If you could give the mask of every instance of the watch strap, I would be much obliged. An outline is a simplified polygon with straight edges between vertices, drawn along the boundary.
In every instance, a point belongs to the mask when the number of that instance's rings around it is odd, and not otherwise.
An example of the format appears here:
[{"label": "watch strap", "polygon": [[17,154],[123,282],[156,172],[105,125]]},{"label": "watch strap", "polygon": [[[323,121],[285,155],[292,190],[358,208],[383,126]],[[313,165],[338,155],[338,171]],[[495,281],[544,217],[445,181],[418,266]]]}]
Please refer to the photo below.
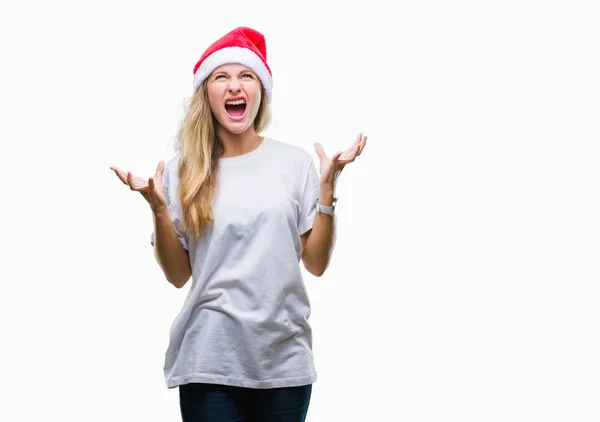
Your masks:
[{"label": "watch strap", "polygon": [[333,201],[332,206],[326,206],[319,203],[319,199],[317,199],[316,203],[317,211],[320,213],[331,215],[335,215],[335,207],[338,199],[334,197]]}]

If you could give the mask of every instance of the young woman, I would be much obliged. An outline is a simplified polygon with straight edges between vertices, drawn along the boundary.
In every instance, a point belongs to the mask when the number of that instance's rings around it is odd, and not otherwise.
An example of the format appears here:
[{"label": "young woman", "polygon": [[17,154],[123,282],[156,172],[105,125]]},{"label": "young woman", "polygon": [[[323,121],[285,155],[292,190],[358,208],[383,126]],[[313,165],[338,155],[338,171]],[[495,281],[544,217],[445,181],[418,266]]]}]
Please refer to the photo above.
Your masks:
[{"label": "young woman", "polygon": [[154,176],[147,181],[115,167],[110,167],[131,190],[140,192],[150,205],[154,216],[154,229],[151,239],[157,261],[169,282],[180,289],[192,278],[190,290],[181,311],[172,324],[164,371],[167,388],[179,387],[181,413],[184,421],[305,421],[312,385],[317,380],[312,351],[312,334],[309,322],[310,306],[299,265],[300,259],[308,272],[318,277],[326,271],[334,245],[335,185],[342,168],[361,154],[367,138],[359,134],[351,147],[328,158],[319,143],[314,146],[320,161],[320,177],[310,155],[301,148],[259,135],[269,122],[269,104],[272,93],[272,75],[266,60],[265,38],[252,28],[240,27],[220,38],[205,51],[194,68],[194,94],[178,134],[175,158],[158,164]]}]

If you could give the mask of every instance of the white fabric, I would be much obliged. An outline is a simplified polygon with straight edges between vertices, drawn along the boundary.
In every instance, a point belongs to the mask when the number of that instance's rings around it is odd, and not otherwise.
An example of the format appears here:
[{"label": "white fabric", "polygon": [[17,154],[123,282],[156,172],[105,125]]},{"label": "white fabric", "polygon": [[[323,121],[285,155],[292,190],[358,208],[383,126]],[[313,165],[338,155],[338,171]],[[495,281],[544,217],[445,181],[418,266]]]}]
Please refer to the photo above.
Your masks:
[{"label": "white fabric", "polygon": [[258,148],[244,155],[221,159],[219,189],[213,205],[214,223],[195,241],[190,231],[181,234],[180,225],[182,215],[177,193],[178,185],[177,156],[166,163],[163,181],[169,200],[169,210],[182,243],[189,251],[192,273],[191,286],[182,308],[172,324],[168,349],[165,355],[164,376],[168,388],[191,382],[213,383],[252,388],[272,388],[305,385],[315,382],[317,378],[312,353],[312,331],[309,322],[310,304],[300,268],[302,249],[300,235],[312,228],[319,191],[319,176],[311,156],[301,148],[265,137]]},{"label": "white fabric", "polygon": [[238,63],[250,68],[256,73],[266,91],[267,100],[271,101],[273,82],[272,77],[267,67],[260,57],[250,49],[243,47],[231,46],[233,47],[226,47],[216,51],[206,58],[195,72],[193,82],[193,91],[196,92],[201,84],[214,70],[222,65],[232,63]]}]

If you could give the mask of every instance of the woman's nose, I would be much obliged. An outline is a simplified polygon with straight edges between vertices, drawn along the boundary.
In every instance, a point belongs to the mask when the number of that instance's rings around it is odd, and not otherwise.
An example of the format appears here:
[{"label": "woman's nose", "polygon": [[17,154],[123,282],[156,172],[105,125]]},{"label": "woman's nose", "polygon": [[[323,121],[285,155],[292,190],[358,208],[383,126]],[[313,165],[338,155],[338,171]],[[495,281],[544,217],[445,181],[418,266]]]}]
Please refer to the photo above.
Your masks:
[{"label": "woman's nose", "polygon": [[241,89],[241,85],[239,81],[235,78],[232,78],[229,84],[229,91],[233,92],[237,92]]}]

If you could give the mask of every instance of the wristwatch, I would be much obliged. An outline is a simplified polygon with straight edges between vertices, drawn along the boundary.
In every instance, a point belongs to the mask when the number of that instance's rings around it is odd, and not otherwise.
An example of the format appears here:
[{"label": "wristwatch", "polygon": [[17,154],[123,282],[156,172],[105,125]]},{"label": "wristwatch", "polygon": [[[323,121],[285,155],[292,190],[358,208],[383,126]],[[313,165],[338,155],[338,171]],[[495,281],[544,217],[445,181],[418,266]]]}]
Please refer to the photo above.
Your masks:
[{"label": "wristwatch", "polygon": [[335,214],[335,207],[338,200],[337,198],[333,198],[332,206],[326,206],[319,204],[319,199],[317,199],[316,203],[317,211],[320,213],[326,214],[334,216]]}]

